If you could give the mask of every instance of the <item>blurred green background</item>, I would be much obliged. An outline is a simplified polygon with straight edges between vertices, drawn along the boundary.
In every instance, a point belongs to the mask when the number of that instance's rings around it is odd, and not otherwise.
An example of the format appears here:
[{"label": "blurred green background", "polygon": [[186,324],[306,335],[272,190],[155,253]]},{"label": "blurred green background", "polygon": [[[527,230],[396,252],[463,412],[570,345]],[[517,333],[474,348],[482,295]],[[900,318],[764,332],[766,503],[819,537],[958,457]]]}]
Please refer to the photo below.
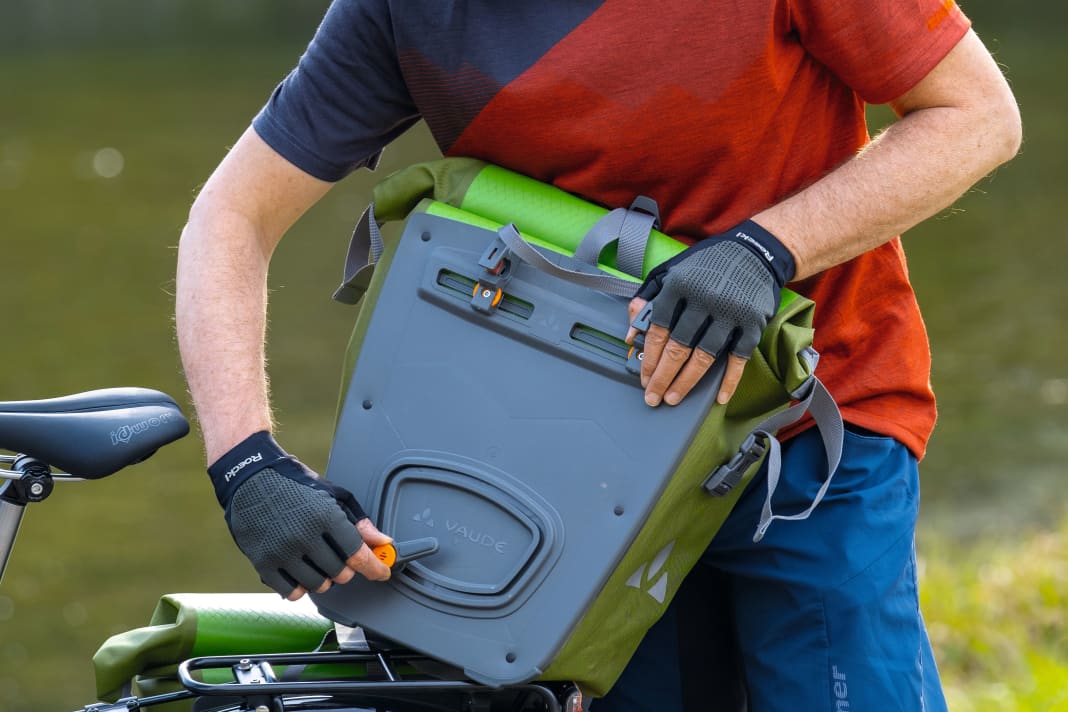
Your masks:
[{"label": "blurred green background", "polygon": [[[193,195],[303,49],[327,4],[324,0],[5,0],[0,6],[0,309],[4,337],[0,355],[0,400],[39,398],[118,384],[160,388],[187,404],[172,329],[173,269],[178,237]],[[1068,527],[1061,493],[1068,443],[1068,325],[1063,274],[1068,248],[1061,212],[1068,187],[1064,174],[1067,50],[1063,40],[1068,13],[1059,2],[1013,4],[973,0],[963,5],[1005,69],[1022,107],[1026,137],[1021,155],[964,197],[957,206],[906,235],[912,274],[930,329],[942,415],[923,469],[924,502],[919,543],[925,589],[923,603],[954,710],[1068,710]],[[87,486],[60,486],[47,504],[30,509],[0,595],[0,711],[70,710],[94,700],[90,655],[108,635],[145,624],[159,594],[178,591],[264,590],[229,538],[206,478],[198,439],[193,435],[122,475]],[[273,263],[270,359],[281,441],[316,468],[325,466],[344,345],[353,313],[330,300],[353,221],[366,201],[373,176],[363,171],[342,183],[295,227]],[[437,153],[420,126],[388,151],[379,175]],[[874,110],[873,126],[885,121],[885,111]]]}]

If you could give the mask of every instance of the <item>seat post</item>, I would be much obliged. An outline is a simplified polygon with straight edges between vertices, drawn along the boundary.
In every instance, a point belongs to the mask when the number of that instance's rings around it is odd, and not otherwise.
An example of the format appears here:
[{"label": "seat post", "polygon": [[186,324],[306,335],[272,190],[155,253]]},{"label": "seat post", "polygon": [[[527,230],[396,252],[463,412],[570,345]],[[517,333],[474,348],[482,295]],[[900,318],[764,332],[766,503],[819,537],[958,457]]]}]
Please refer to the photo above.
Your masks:
[{"label": "seat post", "polygon": [[[2,583],[7,564],[25,511],[25,505],[17,504],[0,497],[0,583]],[[10,488],[11,482],[4,484],[4,493]]]},{"label": "seat post", "polygon": [[50,468],[34,458],[23,456],[15,456],[4,461],[14,460],[12,470],[2,472],[7,476],[0,480],[0,583],[2,581],[26,507],[31,502],[41,502],[52,493],[53,483]]}]

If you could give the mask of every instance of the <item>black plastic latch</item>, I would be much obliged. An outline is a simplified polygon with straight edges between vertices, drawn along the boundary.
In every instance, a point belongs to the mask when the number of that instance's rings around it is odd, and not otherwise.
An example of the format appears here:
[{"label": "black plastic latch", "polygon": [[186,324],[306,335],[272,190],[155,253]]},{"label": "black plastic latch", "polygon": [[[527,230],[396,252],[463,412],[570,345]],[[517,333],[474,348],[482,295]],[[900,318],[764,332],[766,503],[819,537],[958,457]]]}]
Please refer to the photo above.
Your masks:
[{"label": "black plastic latch", "polygon": [[768,448],[763,436],[751,432],[742,443],[737,453],[726,463],[718,467],[707,477],[702,486],[704,490],[711,495],[719,497],[726,496],[740,481],[747,470],[764,456]]}]

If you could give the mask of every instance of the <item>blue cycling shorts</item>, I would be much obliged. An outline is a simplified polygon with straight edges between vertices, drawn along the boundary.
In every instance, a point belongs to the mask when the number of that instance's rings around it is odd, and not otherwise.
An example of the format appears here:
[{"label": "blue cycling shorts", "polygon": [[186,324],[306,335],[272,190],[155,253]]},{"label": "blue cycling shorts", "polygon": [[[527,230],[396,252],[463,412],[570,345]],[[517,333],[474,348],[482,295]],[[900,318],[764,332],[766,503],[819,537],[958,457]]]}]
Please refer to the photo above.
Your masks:
[{"label": "blue cycling shorts", "polygon": [[[919,496],[917,461],[905,447],[891,438],[847,430],[842,461],[825,498],[806,521],[776,521],[759,544],[752,541],[767,490],[764,471],[755,478],[697,566],[691,571],[663,618],[649,632],[622,676],[607,696],[590,704],[592,712],[834,711],[877,710],[944,712],[946,705],[918,603],[914,542]],[[782,474],[773,502],[775,513],[804,512],[822,483],[824,456],[819,435],[810,430],[784,443]]]}]

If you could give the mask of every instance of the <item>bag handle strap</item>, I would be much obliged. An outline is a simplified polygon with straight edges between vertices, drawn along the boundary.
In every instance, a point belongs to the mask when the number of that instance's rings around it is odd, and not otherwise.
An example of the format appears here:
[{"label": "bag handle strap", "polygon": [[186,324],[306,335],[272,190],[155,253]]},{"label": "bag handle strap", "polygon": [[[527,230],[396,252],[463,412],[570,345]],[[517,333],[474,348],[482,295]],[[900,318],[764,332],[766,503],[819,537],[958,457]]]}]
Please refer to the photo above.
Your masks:
[{"label": "bag handle strap", "polygon": [[381,256],[384,246],[379,224],[375,216],[374,202],[372,201],[362,214],[355,227],[348,247],[342,282],[333,295],[334,300],[347,304],[356,304],[368,288],[374,265]]},{"label": "bag handle strap", "polygon": [[516,258],[541,271],[569,282],[616,296],[631,298],[640,284],[601,272],[592,273],[569,269],[552,262],[523,239],[515,225],[510,223],[498,229],[498,236]]},{"label": "bag handle strap", "polygon": [[614,242],[618,242],[616,265],[617,269],[642,280],[647,244],[652,230],[659,229],[660,221],[658,205],[654,200],[645,196],[637,196],[628,209],[620,208],[612,210],[596,222],[579,244],[574,253],[574,258],[596,267],[601,253],[605,247]]},{"label": "bag handle strap", "polygon": [[[658,219],[655,215],[635,210],[617,209],[597,222],[578,247],[593,258],[591,264],[595,264],[603,248],[612,241],[620,240],[618,261],[623,271],[640,278],[644,254],[650,231]],[[334,300],[347,304],[356,304],[368,287],[373,269],[384,249],[380,226],[375,215],[375,205],[372,201],[362,214],[354,229],[347,250],[342,282],[333,295]],[[522,238],[513,223],[500,228],[498,234],[516,257],[541,270],[568,281],[618,296],[632,297],[638,284],[603,273],[591,274],[568,269],[552,263]],[[612,223],[619,223],[613,235]],[[609,222],[605,222],[614,212],[616,216]]]}]

